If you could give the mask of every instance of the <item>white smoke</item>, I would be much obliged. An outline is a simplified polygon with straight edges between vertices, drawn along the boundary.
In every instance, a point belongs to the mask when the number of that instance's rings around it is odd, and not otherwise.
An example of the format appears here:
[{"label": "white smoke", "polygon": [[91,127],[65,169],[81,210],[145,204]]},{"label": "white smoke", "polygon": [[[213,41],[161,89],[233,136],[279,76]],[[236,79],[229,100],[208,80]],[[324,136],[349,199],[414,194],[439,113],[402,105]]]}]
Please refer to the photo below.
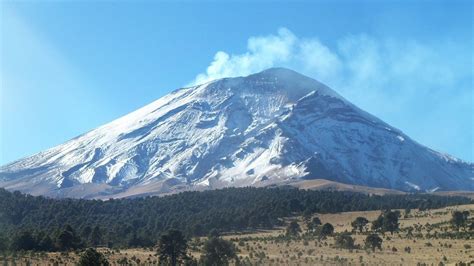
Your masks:
[{"label": "white smoke", "polygon": [[[223,51],[217,52],[205,72],[198,74],[191,84],[200,84],[208,81],[225,77],[245,76],[272,67],[286,67],[316,79],[326,84],[360,107],[405,130],[410,134],[433,147],[447,147],[455,140],[459,148],[473,140],[472,116],[464,115],[474,112],[472,85],[473,73],[470,44],[440,38],[429,43],[415,40],[383,39],[363,34],[345,36],[334,42],[332,46],[324,44],[317,37],[299,37],[286,28],[280,28],[276,34],[262,36],[250,37],[247,42],[247,52],[240,54],[233,54]],[[444,121],[443,131],[427,136],[425,132],[439,130],[438,121]],[[470,120],[460,122],[461,118]],[[458,132],[466,132],[462,136]],[[458,121],[452,117],[459,117]]]}]

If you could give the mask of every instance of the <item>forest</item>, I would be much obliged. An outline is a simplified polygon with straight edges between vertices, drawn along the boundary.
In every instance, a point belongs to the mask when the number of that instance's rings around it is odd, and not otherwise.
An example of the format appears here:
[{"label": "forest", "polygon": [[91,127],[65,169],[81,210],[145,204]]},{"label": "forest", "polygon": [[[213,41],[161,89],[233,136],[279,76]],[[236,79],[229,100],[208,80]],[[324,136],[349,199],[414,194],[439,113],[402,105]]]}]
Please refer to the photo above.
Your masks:
[{"label": "forest", "polygon": [[284,225],[282,218],[300,215],[310,215],[316,213],[332,213],[354,211],[402,209],[428,209],[472,203],[470,199],[462,197],[451,197],[422,194],[388,195],[380,196],[349,192],[321,191],[301,190],[289,187],[269,188],[246,188],[229,188],[199,192],[187,192],[161,197],[151,197],[127,199],[91,200],[77,199],[55,199],[29,195],[0,189],[0,250],[33,250],[42,251],[67,250],[95,246],[107,246],[113,248],[142,247],[150,247],[155,245],[162,234],[172,229],[181,230],[186,237],[209,235],[212,231],[222,232],[241,231],[256,229],[268,229],[278,226]]}]

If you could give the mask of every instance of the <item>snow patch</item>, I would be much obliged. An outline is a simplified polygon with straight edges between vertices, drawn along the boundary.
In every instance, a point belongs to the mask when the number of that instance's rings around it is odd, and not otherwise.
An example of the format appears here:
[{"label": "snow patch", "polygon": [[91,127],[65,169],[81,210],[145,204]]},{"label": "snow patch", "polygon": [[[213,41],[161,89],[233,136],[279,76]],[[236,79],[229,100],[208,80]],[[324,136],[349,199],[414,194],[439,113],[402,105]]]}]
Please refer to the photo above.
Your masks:
[{"label": "snow patch", "polygon": [[419,191],[421,190],[419,186],[410,182],[406,181],[405,180],[405,184],[414,189]]},{"label": "snow patch", "polygon": [[[221,79],[201,85],[177,90],[131,113],[56,147],[0,168],[0,186],[7,184],[14,189],[16,182],[22,182],[31,177],[37,181],[60,187],[95,182],[106,182],[117,191],[130,186],[149,184],[175,178],[182,184],[211,187],[215,184],[224,185],[246,186],[274,180],[288,180],[305,176],[330,179],[348,183],[369,184],[391,188],[424,190],[443,185],[442,189],[459,189],[474,190],[474,165],[444,154],[433,151],[414,142],[398,130],[358,108],[321,83],[289,70],[281,69],[272,69],[246,77]],[[35,185],[32,181],[29,191],[33,191]],[[406,181],[406,186],[399,181]]]}]

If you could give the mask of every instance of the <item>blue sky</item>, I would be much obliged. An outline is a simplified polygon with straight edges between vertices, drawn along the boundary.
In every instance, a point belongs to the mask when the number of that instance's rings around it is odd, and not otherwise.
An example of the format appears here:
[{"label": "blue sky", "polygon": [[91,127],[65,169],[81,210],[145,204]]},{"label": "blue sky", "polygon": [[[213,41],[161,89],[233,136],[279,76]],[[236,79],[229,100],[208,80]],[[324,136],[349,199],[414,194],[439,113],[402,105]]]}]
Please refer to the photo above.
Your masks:
[{"label": "blue sky", "polygon": [[181,86],[218,77],[243,75],[273,66],[289,67],[326,83],[355,104],[400,129],[420,143],[468,161],[474,160],[473,32],[473,7],[470,1],[317,1],[306,2],[264,1],[225,2],[91,1],[66,1],[1,1],[0,34],[0,82],[0,165],[54,146],[132,111]]}]

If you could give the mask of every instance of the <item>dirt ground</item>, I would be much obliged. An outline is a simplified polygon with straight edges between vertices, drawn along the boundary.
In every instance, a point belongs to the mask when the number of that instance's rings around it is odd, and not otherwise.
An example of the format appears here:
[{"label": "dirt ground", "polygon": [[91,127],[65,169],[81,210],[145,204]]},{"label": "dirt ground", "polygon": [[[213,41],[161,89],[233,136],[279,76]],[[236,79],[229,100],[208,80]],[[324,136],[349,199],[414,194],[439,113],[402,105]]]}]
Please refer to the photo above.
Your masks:
[{"label": "dirt ground", "polygon": [[[448,225],[453,210],[469,210],[471,217],[474,213],[474,205],[463,205],[433,210],[425,211],[412,210],[409,216],[405,218],[401,209],[400,227],[401,231],[392,235],[388,233],[383,236],[382,250],[368,251],[363,248],[366,233],[352,233],[356,244],[360,244],[362,248],[351,250],[334,248],[334,238],[330,237],[319,242],[316,237],[305,240],[277,241],[277,236],[284,234],[284,228],[279,228],[272,230],[253,232],[236,232],[224,234],[224,238],[232,241],[236,244],[241,262],[245,265],[455,265],[461,262],[474,264],[474,239],[425,238],[429,228],[426,224],[436,225],[430,233],[454,230]],[[16,258],[3,258],[3,265],[75,265],[80,254],[72,253],[28,253],[24,254],[18,254]],[[112,265],[156,265],[158,261],[155,249],[136,249],[110,250],[103,247],[98,250],[104,253]],[[317,215],[323,223],[331,223],[334,227],[336,233],[352,230],[351,223],[357,216],[365,217],[370,221],[376,220],[381,211],[367,211],[365,212],[348,212],[333,214],[321,214]],[[200,249],[205,238],[190,240],[190,253],[196,258],[200,257]],[[422,226],[419,231],[415,231],[414,236],[408,240],[405,228],[412,226]],[[301,217],[292,217],[298,221],[303,231],[306,229]],[[409,247],[410,252],[406,252]]]}]

